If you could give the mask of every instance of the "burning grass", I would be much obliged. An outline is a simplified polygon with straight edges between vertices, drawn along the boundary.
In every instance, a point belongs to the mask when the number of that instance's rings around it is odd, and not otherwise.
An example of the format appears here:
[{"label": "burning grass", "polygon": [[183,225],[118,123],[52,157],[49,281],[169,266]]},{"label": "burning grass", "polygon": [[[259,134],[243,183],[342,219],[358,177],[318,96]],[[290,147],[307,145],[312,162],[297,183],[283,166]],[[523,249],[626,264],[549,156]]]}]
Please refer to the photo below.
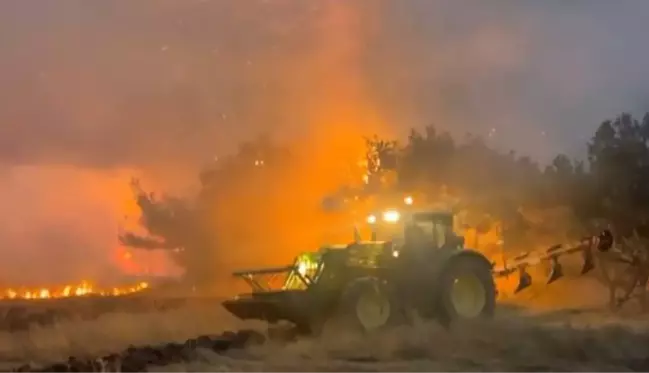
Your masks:
[{"label": "burning grass", "polygon": [[91,295],[98,296],[118,296],[136,293],[148,289],[150,285],[146,282],[142,282],[128,286],[124,286],[104,288],[100,288],[88,281],[83,281],[78,284],[70,284],[53,287],[41,287],[35,288],[17,287],[0,290],[0,300],[11,299],[21,299],[25,300],[40,299],[51,299],[75,297],[79,297]]}]

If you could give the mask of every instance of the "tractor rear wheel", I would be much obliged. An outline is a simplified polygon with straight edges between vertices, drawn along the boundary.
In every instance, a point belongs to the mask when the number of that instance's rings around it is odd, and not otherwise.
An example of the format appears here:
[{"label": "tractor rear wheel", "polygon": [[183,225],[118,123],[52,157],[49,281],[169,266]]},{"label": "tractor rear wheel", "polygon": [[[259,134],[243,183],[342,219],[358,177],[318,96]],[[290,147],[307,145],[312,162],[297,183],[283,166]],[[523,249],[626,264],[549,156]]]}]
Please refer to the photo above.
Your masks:
[{"label": "tractor rear wheel", "polygon": [[496,298],[496,289],[492,275],[492,271],[487,261],[475,256],[459,256],[452,259],[442,273],[438,283],[438,290],[436,304],[436,315],[441,323],[448,326],[455,321],[494,317]]}]

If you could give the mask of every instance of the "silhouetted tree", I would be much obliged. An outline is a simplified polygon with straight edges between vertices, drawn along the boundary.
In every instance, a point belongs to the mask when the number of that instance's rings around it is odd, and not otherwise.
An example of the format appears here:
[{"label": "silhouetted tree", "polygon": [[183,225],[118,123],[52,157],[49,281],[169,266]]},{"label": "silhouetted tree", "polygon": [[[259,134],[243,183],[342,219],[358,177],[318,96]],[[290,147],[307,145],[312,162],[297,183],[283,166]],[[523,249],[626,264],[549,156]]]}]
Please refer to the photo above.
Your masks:
[{"label": "silhouetted tree", "polygon": [[[251,225],[243,227],[235,224],[234,228],[228,221],[233,215],[222,206],[254,206],[264,199],[265,186],[272,175],[274,167],[284,167],[290,156],[286,148],[274,145],[267,136],[263,136],[255,141],[242,143],[237,152],[232,156],[217,160],[206,166],[199,175],[201,189],[194,198],[183,199],[169,196],[156,197],[153,193],[146,192],[141,186],[139,180],[133,180],[132,186],[141,214],[140,223],[148,234],[142,236],[132,232],[125,232],[119,237],[122,244],[136,248],[151,250],[165,250],[180,265],[185,269],[188,280],[194,284],[208,284],[223,275],[218,265],[228,253],[227,244],[237,241],[245,244],[245,238],[251,234],[247,230],[254,228],[252,218]],[[256,216],[255,219],[262,221],[266,217]]]}]

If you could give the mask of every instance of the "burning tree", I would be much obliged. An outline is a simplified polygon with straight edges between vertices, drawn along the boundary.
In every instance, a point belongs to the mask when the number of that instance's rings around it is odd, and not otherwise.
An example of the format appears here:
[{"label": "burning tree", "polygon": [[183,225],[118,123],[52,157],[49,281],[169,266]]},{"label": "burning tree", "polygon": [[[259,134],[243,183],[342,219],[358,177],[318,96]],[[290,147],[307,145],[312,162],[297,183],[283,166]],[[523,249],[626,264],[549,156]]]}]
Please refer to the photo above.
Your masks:
[{"label": "burning tree", "polygon": [[149,250],[166,250],[173,259],[181,266],[186,269],[192,280],[203,281],[210,277],[210,272],[201,264],[205,261],[209,261],[214,238],[213,233],[205,224],[206,220],[199,209],[194,204],[187,200],[169,196],[156,197],[153,193],[146,192],[141,186],[139,180],[132,180],[131,184],[141,212],[141,225],[147,230],[147,235],[143,236],[132,232],[126,232],[119,237],[122,244],[137,248]]},{"label": "burning tree", "polygon": [[[227,251],[223,248],[235,242],[246,243],[241,237],[248,229],[253,230],[256,223],[249,219],[247,225],[236,224],[237,228],[229,225],[229,220],[241,216],[227,210],[234,206],[253,206],[263,194],[270,169],[287,160],[288,154],[285,149],[271,144],[267,137],[262,136],[255,141],[241,144],[237,153],[230,157],[216,161],[204,168],[199,176],[201,187],[199,193],[195,197],[185,199],[166,195],[157,196],[144,190],[138,180],[133,180],[132,185],[135,197],[141,212],[140,224],[146,231],[146,235],[140,235],[133,232],[126,232],[120,235],[120,241],[125,245],[144,250],[165,250],[178,264],[184,268],[187,279],[194,284],[210,284],[224,274],[219,272],[220,264],[227,259]],[[257,219],[264,219],[258,215]]]}]

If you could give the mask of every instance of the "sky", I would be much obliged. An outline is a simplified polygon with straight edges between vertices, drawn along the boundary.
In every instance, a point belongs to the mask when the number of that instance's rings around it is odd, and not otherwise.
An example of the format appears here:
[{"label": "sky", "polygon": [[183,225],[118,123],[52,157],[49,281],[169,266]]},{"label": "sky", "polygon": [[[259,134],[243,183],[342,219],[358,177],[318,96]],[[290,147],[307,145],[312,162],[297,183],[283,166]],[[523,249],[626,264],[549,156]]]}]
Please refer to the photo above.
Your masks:
[{"label": "sky", "polygon": [[[141,175],[152,188],[179,190],[194,181],[195,169],[215,156],[232,151],[238,142],[268,131],[277,137],[315,139],[322,158],[329,156],[325,149],[347,146],[343,137],[375,133],[402,137],[410,128],[433,124],[460,137],[467,132],[488,135],[493,145],[545,160],[562,151],[574,156],[584,155],[585,142],[600,122],[624,111],[640,114],[649,109],[649,53],[643,47],[649,28],[649,2],[641,0],[489,0],[150,0],[128,1],[84,0],[5,0],[0,3],[0,190],[0,253],[8,256],[0,281],[51,281],[142,268],[126,265],[116,241],[116,230],[124,215],[135,212],[128,184],[131,175]],[[160,257],[146,262],[162,271],[169,265]]]}]

